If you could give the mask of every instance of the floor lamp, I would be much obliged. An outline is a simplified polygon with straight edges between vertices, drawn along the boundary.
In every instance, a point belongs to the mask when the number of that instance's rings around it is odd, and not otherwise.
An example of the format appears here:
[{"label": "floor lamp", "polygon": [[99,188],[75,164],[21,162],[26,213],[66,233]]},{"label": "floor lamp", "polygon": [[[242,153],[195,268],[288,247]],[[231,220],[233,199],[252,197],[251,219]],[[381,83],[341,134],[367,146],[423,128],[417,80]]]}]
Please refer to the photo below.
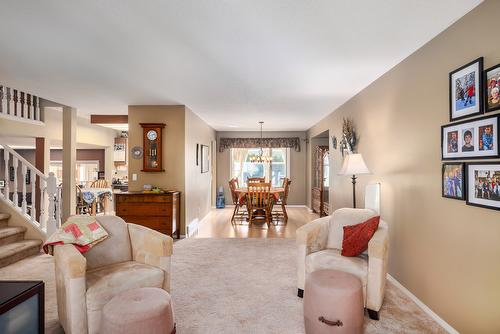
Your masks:
[{"label": "floor lamp", "polygon": [[341,170],[339,171],[339,175],[352,175],[353,195],[353,208],[356,208],[356,192],[355,194],[356,175],[367,174],[371,173],[367,167],[361,154],[350,153],[352,154],[346,154]]}]

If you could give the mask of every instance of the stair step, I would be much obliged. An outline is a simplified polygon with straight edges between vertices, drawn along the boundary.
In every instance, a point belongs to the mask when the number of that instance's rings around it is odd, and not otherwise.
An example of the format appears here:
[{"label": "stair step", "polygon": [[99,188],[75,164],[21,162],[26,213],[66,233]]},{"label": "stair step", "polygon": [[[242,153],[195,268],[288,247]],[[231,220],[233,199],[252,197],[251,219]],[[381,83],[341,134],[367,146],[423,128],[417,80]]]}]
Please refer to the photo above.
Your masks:
[{"label": "stair step", "polygon": [[10,218],[10,214],[6,213],[0,213],[0,227],[3,227],[8,225],[8,221]]},{"label": "stair step", "polygon": [[32,240],[28,239],[11,243],[6,245],[0,246],[0,268],[8,265],[18,261],[24,258],[40,253],[41,240]]},{"label": "stair step", "polygon": [[24,239],[24,233],[25,233],[27,229],[26,227],[16,226],[9,226],[5,227],[0,227],[0,246],[8,244],[14,242],[19,241]]}]

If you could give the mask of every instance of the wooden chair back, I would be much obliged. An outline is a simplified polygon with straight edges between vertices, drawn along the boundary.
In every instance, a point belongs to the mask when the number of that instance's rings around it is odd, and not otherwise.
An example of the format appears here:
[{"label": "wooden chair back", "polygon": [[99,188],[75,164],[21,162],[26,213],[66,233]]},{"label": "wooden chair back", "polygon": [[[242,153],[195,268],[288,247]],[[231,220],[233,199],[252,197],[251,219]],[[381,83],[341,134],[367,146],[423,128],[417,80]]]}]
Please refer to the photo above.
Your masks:
[{"label": "wooden chair back", "polygon": [[109,188],[109,186],[106,180],[102,179],[98,179],[98,180],[93,181],[90,186],[92,188]]},{"label": "wooden chair back", "polygon": [[264,177],[260,178],[262,177],[250,177],[247,179],[247,183],[248,185],[254,183],[265,183],[265,179]]},{"label": "wooden chair back", "polygon": [[233,204],[236,205],[238,204],[238,193],[236,192],[237,186],[237,179],[231,179],[229,182],[229,186],[231,193]]},{"label": "wooden chair back", "polygon": [[248,207],[250,211],[258,209],[270,210],[271,196],[270,190],[271,188],[271,183],[250,183],[248,186],[247,199]]},{"label": "wooden chair back", "polygon": [[282,204],[285,205],[286,205],[289,192],[291,183],[292,181],[288,178],[285,177],[283,181],[283,185],[284,191],[283,195],[281,199]]}]

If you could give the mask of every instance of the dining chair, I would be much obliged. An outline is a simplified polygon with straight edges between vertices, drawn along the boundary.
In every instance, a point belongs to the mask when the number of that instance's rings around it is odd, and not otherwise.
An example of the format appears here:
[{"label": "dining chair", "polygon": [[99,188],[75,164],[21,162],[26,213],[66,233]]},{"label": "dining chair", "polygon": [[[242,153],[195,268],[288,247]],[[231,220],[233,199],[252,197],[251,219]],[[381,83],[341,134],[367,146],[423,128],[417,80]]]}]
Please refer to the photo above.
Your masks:
[{"label": "dining chair", "polygon": [[231,193],[232,200],[234,207],[233,213],[231,218],[231,222],[234,226],[237,217],[238,218],[242,218],[246,215],[244,213],[240,213],[239,210],[241,208],[245,205],[246,200],[245,197],[240,197],[239,193],[235,190],[238,188],[238,182],[237,178],[236,178],[229,180],[229,186]]},{"label": "dining chair", "polygon": [[77,205],[76,209],[76,213],[80,215],[85,214],[90,214],[91,209],[89,204],[85,202],[83,198],[82,189],[77,185],[76,184]]},{"label": "dining chair", "polygon": [[[99,196],[95,201],[92,208],[92,211],[94,215],[99,211],[100,212],[104,211],[105,213],[107,210],[108,202],[108,198],[105,196]],[[100,179],[93,181],[90,186],[90,188],[109,188],[109,184],[108,183],[105,179]]]},{"label": "dining chair", "polygon": [[283,177],[283,186],[284,190],[278,201],[275,203],[278,210],[273,211],[273,218],[275,218],[278,220],[283,219],[284,224],[286,225],[288,220],[288,217],[286,209],[288,194],[289,194],[290,186],[292,181],[289,178],[285,177],[284,179]]},{"label": "dining chair", "polygon": [[254,183],[265,183],[265,178],[263,177],[249,177],[247,180],[247,184]]},{"label": "dining chair", "polygon": [[104,179],[99,179],[94,181],[93,181],[90,186],[92,188],[109,188],[108,182]]},{"label": "dining chair", "polygon": [[273,201],[271,195],[271,183],[248,183],[247,201],[247,205],[249,217],[249,226],[255,220],[264,218],[269,227],[271,220],[272,205]]}]

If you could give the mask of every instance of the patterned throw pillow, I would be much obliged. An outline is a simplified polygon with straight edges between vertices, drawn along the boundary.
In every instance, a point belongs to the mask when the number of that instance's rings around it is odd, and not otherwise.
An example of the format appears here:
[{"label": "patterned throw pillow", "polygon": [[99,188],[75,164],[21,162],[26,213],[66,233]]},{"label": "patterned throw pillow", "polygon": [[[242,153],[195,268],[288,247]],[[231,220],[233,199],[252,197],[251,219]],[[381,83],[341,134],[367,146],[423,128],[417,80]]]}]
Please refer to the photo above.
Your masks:
[{"label": "patterned throw pillow", "polygon": [[364,252],[368,248],[368,244],[371,239],[378,228],[380,220],[380,216],[376,216],[369,219],[362,223],[356,225],[346,226],[343,227],[344,234],[343,235],[342,249],[341,256],[352,257],[357,256]]}]

